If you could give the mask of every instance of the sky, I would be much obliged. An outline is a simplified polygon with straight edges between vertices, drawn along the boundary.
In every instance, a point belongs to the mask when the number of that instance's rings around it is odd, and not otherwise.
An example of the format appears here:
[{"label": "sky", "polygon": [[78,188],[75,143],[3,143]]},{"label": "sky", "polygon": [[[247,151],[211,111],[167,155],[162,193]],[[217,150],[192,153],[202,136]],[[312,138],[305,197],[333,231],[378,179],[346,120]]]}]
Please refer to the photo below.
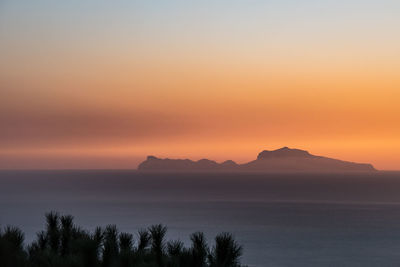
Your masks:
[{"label": "sky", "polygon": [[0,2],[0,169],[134,168],[149,155],[172,158],[213,159],[219,161],[231,159],[240,163],[253,160],[262,149],[272,150],[285,146],[307,150],[311,153],[351,161],[372,163],[377,169],[400,170],[400,0],[334,0],[198,1],[19,1],[4,0]]}]

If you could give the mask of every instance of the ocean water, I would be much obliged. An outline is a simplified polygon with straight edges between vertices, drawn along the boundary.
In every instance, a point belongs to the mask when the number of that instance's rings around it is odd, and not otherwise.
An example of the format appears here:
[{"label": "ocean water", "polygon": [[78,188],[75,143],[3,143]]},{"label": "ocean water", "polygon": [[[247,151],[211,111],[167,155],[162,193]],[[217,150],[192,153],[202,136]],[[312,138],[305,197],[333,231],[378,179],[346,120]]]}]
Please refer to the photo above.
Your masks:
[{"label": "ocean water", "polygon": [[244,246],[243,263],[249,266],[400,266],[400,172],[380,172],[368,174],[142,174],[135,171],[115,170],[78,171],[0,171],[0,225],[12,224],[19,227],[25,232],[27,241],[34,239],[37,232],[44,228],[44,213],[51,210],[74,215],[76,223],[86,228],[116,224],[120,230],[134,233],[140,229],[159,222],[168,226],[168,238],[188,242],[189,235],[196,231],[203,231],[211,242],[216,233],[225,231],[232,232],[240,244]]}]

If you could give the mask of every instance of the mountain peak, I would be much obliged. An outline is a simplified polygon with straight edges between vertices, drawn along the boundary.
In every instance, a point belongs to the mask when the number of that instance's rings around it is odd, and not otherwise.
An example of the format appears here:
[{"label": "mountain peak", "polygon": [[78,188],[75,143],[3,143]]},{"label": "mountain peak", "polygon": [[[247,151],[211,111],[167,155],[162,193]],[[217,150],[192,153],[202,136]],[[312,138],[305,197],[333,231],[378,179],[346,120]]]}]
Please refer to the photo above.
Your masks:
[{"label": "mountain peak", "polygon": [[315,157],[308,152],[308,151],[297,149],[292,149],[288,147],[284,147],[270,151],[269,150],[265,150],[259,153],[256,160],[260,160],[272,158],[278,158],[295,157],[306,158],[313,157]]}]

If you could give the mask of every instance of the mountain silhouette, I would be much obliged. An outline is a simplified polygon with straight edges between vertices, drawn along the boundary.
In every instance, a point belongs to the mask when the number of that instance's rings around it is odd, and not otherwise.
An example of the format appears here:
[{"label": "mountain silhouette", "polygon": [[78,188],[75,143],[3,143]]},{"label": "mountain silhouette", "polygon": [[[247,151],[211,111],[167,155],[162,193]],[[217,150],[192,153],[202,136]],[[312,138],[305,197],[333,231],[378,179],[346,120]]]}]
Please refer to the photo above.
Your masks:
[{"label": "mountain silhouette", "polygon": [[285,147],[275,150],[264,150],[258,154],[257,159],[243,164],[238,164],[231,160],[228,160],[221,163],[207,159],[203,159],[196,161],[188,159],[163,159],[148,155],[147,159],[138,166],[138,171],[171,172],[340,172],[363,171],[377,171],[371,164],[350,162],[321,156],[312,155],[308,151],[297,149],[293,149]]}]

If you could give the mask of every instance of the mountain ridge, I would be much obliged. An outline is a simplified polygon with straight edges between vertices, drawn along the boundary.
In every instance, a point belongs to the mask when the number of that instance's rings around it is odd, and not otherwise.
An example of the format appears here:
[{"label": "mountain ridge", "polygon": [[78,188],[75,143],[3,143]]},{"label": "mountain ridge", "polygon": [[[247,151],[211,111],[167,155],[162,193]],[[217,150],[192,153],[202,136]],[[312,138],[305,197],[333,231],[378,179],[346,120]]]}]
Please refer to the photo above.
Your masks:
[{"label": "mountain ridge", "polygon": [[167,158],[163,159],[152,156],[148,156],[146,160],[139,164],[138,169],[140,171],[169,172],[343,172],[360,171],[364,172],[377,171],[370,163],[359,163],[330,158],[328,157],[314,155],[305,150],[284,147],[274,150],[264,150],[260,152],[255,160],[241,164],[239,164],[231,160],[227,160],[221,163],[207,159],[202,159],[195,161],[188,159],[171,159]]}]

